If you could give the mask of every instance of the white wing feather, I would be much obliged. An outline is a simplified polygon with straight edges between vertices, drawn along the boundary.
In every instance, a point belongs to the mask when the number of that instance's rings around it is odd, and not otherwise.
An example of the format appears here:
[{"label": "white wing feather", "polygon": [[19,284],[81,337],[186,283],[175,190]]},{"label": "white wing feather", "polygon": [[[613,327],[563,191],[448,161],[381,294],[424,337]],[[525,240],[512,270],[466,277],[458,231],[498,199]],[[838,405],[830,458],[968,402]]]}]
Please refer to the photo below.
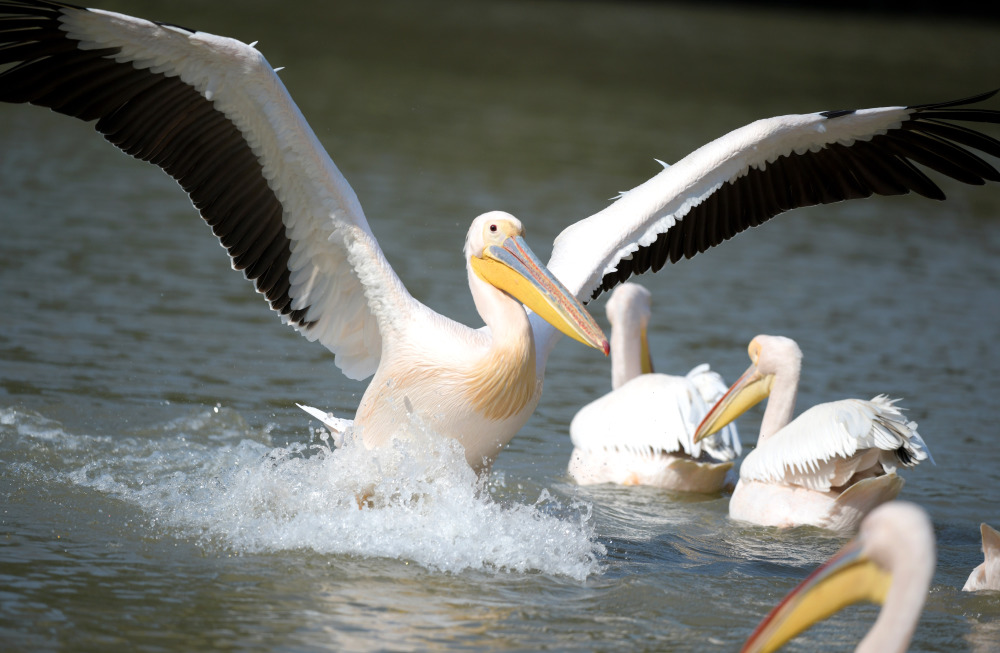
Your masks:
[{"label": "white wing feather", "polygon": [[698,459],[704,449],[718,461],[729,461],[739,455],[740,447],[735,426],[704,442],[696,444],[692,442],[694,430],[708,409],[726,389],[722,379],[706,365],[699,365],[685,377],[656,374],[639,375],[613,391],[584,406],[576,415],[570,424],[570,435],[574,446],[588,451],[615,450],[641,455],[682,452]]},{"label": "white wing feather", "polygon": [[857,473],[878,471],[878,466],[887,473],[895,471],[897,463],[909,466],[926,459],[933,460],[926,445],[916,430],[916,423],[906,422],[894,401],[880,394],[869,401],[850,399],[816,405],[806,411],[747,455],[741,466],[740,477],[746,480],[801,486],[818,491],[826,491],[844,484]]}]

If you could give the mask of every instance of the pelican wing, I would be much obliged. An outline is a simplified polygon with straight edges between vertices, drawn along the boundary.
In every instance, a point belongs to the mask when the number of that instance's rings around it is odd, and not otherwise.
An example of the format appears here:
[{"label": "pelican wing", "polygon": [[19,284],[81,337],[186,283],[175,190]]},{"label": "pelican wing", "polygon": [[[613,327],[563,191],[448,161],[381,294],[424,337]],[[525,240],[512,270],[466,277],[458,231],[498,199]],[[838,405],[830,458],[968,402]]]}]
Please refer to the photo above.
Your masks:
[{"label": "pelican wing", "polygon": [[242,270],[280,316],[310,340],[318,340],[336,354],[336,363],[348,377],[361,379],[374,373],[382,349],[379,325],[372,307],[413,301],[387,263],[370,230],[355,193],[320,144],[271,66],[252,45],[171,25],[53,2],[12,0],[0,2],[0,100],[41,105],[85,121],[97,121],[95,127],[105,138],[128,154],[158,166],[180,183],[231,257],[234,269]]},{"label": "pelican wing", "polygon": [[691,454],[693,432],[698,422],[692,414],[692,406],[701,401],[695,389],[685,378],[660,374],[642,374],[630,380],[615,390],[584,406],[574,417],[570,426],[570,435],[574,446],[588,451],[617,450],[641,455],[680,452]]},{"label": "pelican wing", "polygon": [[962,108],[992,97],[997,91],[944,103],[780,116],[753,122],[705,145],[632,190],[623,193],[606,209],[565,229],[556,239],[548,267],[579,299],[592,299],[634,275],[661,269],[665,263],[691,257],[785,211],[801,207],[880,195],[897,195],[913,191],[931,199],[944,199],[944,193],[915,163],[970,185],[1000,180],[1000,172],[970,150],[1000,157],[1000,141],[953,121],[1000,123],[1000,111]]},{"label": "pelican wing", "polygon": [[695,368],[685,377],[656,374],[642,374],[630,380],[618,388],[586,405],[574,417],[570,426],[570,436],[575,447],[590,451],[624,451],[639,455],[654,455],[660,453],[683,453],[698,458],[703,450],[717,461],[731,461],[741,453],[736,429],[728,427],[700,443],[693,443],[693,434],[699,422],[714,402],[727,389],[722,379],[704,364]]},{"label": "pelican wing", "polygon": [[897,465],[912,466],[925,459],[933,460],[926,445],[917,432],[915,423],[906,421],[894,401],[880,395],[869,401],[849,399],[817,405],[806,411],[747,455],[742,464],[740,472],[741,479],[800,486],[819,491],[825,491],[844,485],[856,474],[880,473],[878,467],[887,472],[894,472]]}]

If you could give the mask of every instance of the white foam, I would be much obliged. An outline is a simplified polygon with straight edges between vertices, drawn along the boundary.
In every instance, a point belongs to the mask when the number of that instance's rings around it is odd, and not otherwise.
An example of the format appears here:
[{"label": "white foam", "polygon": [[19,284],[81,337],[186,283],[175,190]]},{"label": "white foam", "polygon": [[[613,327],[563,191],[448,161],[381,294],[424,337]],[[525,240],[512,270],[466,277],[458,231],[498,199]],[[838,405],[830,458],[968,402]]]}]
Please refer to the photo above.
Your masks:
[{"label": "white foam", "polygon": [[[604,547],[595,541],[590,506],[562,505],[545,490],[533,506],[497,500],[468,467],[457,441],[432,436],[370,452],[349,438],[343,448],[333,450],[324,442],[273,447],[266,433],[253,433],[233,411],[216,409],[141,432],[112,437],[72,435],[40,416],[0,409],[0,425],[16,423],[22,447],[48,446],[59,450],[57,470],[34,469],[45,476],[102,492],[138,506],[148,515],[153,530],[198,541],[205,549],[252,553],[309,550],[323,554],[384,557],[413,561],[432,570],[454,572],[470,569],[518,572],[536,571],[582,579],[599,572]],[[370,492],[372,506],[359,510],[358,496]]]}]

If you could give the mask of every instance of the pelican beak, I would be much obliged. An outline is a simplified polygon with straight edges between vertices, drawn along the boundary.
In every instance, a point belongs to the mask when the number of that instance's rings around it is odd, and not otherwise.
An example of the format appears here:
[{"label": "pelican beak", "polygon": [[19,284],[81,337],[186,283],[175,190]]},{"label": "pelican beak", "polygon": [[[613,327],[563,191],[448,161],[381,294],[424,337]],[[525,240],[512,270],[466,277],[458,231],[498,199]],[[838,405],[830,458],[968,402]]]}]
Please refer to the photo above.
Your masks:
[{"label": "pelican beak", "polygon": [[768,396],[773,382],[773,375],[762,374],[757,368],[756,363],[750,366],[709,411],[698,426],[694,436],[694,442],[698,442],[707,437],[717,432]]},{"label": "pelican beak", "polygon": [[514,297],[565,334],[587,345],[603,351],[606,356],[610,350],[610,345],[603,332],[583,305],[554,277],[529,248],[520,235],[508,235],[499,245],[490,245],[485,248],[481,257],[474,256],[470,258],[472,269],[480,278]]},{"label": "pelican beak", "polygon": [[892,576],[864,554],[861,540],[855,539],[846,545],[832,558],[817,569],[785,597],[757,627],[741,649],[741,653],[754,653],[775,651],[798,634],[847,606],[860,601],[867,601],[883,604],[889,589]]},{"label": "pelican beak", "polygon": [[641,349],[640,356],[640,370],[642,374],[649,374],[654,373],[653,364],[649,348],[647,330],[645,327],[640,330],[640,345]]}]

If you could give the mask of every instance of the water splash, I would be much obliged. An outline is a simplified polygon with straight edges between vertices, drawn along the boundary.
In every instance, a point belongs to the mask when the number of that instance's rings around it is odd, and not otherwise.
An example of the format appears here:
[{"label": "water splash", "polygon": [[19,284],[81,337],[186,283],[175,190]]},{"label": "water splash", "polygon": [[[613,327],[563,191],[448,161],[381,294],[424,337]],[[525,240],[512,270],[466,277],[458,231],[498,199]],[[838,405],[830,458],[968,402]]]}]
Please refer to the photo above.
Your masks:
[{"label": "water splash", "polygon": [[[465,462],[460,445],[455,440],[426,436],[371,452],[350,439],[337,450],[324,441],[273,446],[267,432],[252,432],[235,411],[217,408],[144,430],[113,436],[75,435],[39,414],[9,408],[0,410],[0,452],[28,482],[67,483],[137,505],[148,517],[149,527],[158,534],[194,539],[207,550],[257,554],[307,549],[321,554],[395,558],[413,561],[431,570],[453,572],[475,569],[509,572],[540,572],[583,579],[599,572],[604,546],[595,541],[590,506],[562,505],[545,490],[532,506],[494,498],[489,484],[479,481]],[[359,509],[359,497],[370,496],[371,508]]]}]

